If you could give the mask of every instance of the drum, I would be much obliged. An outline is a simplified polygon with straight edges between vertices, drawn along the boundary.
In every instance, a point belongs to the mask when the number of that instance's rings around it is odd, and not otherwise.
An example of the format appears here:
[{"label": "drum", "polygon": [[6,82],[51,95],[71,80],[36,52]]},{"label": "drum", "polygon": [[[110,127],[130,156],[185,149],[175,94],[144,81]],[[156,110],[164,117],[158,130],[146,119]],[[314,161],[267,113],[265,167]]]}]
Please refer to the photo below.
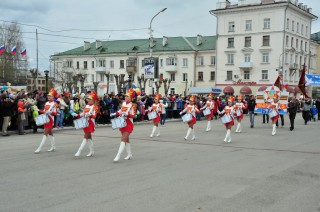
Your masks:
[{"label": "drum", "polygon": [[113,129],[122,128],[127,126],[127,123],[124,117],[121,116],[113,119],[111,119],[112,127]]},{"label": "drum", "polygon": [[184,122],[188,122],[192,120],[192,115],[189,113],[188,113],[182,116],[183,123]]},{"label": "drum", "polygon": [[157,116],[156,112],[155,111],[151,111],[153,112],[148,113],[148,116],[149,120],[155,119]]},{"label": "drum", "polygon": [[204,116],[206,116],[211,114],[211,112],[210,108],[206,108],[203,112]]},{"label": "drum", "polygon": [[85,117],[77,119],[76,119],[72,122],[74,122],[74,127],[77,129],[81,129],[89,126],[88,118],[83,118]]},{"label": "drum", "polygon": [[227,123],[231,122],[232,121],[232,117],[228,114],[225,114],[225,115],[221,117],[222,123],[226,124]]},{"label": "drum", "polygon": [[278,115],[277,111],[275,110],[271,110],[268,115],[269,115],[269,118],[272,118]]},{"label": "drum", "polygon": [[47,114],[43,114],[38,116],[35,118],[36,125],[39,126],[46,124],[50,122],[50,120]]},{"label": "drum", "polygon": [[236,116],[238,117],[242,115],[242,114],[241,110],[236,110]]}]

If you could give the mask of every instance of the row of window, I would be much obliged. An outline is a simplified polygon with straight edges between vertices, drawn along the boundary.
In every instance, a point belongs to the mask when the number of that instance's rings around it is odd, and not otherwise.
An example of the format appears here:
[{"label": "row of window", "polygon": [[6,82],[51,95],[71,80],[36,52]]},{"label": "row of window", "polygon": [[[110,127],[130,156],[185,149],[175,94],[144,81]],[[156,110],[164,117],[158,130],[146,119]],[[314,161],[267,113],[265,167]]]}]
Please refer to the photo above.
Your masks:
[{"label": "row of window", "polygon": [[[232,53],[228,53],[227,56],[227,65],[234,65],[234,54]],[[269,53],[267,52],[263,52],[262,55],[262,63],[269,63]],[[251,54],[244,54],[244,62],[251,62]]]},{"label": "row of window", "polygon": [[[270,46],[270,36],[268,35],[266,35],[262,37],[262,46]],[[251,47],[251,36],[247,36],[246,38],[245,36],[244,43],[244,47]],[[228,48],[234,48],[235,40],[232,36],[231,38],[228,38]]]},{"label": "row of window", "polygon": [[[294,46],[294,37],[291,37],[291,41],[290,45],[291,43],[290,47],[292,48],[296,48],[295,49],[297,52],[299,49],[299,39],[297,38],[296,37],[295,44]],[[305,43],[302,39],[300,42],[300,50],[300,51],[304,51],[307,52],[308,48],[308,43],[306,40]],[[290,39],[288,35],[286,37],[286,47],[289,47],[289,41]]]},{"label": "row of window", "polygon": [[290,30],[290,23],[291,21],[291,31],[294,32],[299,33],[297,34],[306,35],[304,36],[308,37],[309,31],[309,30],[308,26],[304,26],[304,24],[301,24],[301,27],[298,21],[295,25],[295,21],[293,20],[289,21],[291,20],[288,18],[287,17],[286,25],[286,29],[289,30]]},{"label": "row of window", "polygon": [[[271,25],[271,21],[270,18],[265,18],[263,22],[263,29],[270,29]],[[245,23],[245,31],[252,31],[252,20],[246,20]],[[235,32],[236,28],[236,26],[234,21],[228,23],[228,31],[231,32]]]},{"label": "row of window", "polygon": [[[238,76],[237,75],[233,75],[233,71],[227,71],[227,74],[226,81],[230,81],[234,79],[232,78],[238,78]],[[268,70],[262,70],[261,73],[261,80],[268,80]],[[250,71],[244,71],[243,74],[243,79],[246,80],[250,80]]]}]

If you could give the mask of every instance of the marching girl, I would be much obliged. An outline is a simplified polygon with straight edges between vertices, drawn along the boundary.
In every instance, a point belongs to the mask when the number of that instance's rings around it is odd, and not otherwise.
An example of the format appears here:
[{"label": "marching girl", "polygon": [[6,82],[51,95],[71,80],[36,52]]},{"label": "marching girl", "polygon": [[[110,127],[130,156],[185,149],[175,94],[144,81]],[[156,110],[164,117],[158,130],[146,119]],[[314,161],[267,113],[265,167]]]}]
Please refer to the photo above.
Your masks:
[{"label": "marching girl", "polygon": [[92,135],[95,129],[95,119],[97,115],[97,112],[98,108],[94,103],[98,98],[98,97],[95,91],[91,91],[87,98],[87,102],[88,102],[84,108],[82,113],[76,115],[78,118],[83,117],[88,118],[88,122],[89,124],[87,127],[83,128],[84,136],[83,140],[76,154],[74,155],[77,157],[81,155],[81,152],[87,143],[90,151],[88,155],[85,156],[90,157],[94,155],[94,153]]},{"label": "marching girl", "polygon": [[45,103],[44,108],[44,109],[39,112],[42,113],[47,114],[49,121],[48,123],[44,124],[44,134],[41,142],[35,153],[40,153],[41,150],[47,139],[48,138],[50,138],[51,144],[51,148],[47,151],[50,152],[56,151],[55,150],[55,142],[52,129],[53,129],[54,123],[54,117],[57,113],[56,104],[55,106],[54,98],[57,94],[57,92],[52,88],[47,95],[48,101]]},{"label": "marching girl", "polygon": [[203,111],[208,108],[209,108],[210,112],[210,114],[208,115],[206,115],[207,121],[208,121],[206,130],[205,131],[207,132],[211,130],[211,121],[213,117],[214,113],[215,105],[213,99],[213,95],[211,92],[208,96],[208,99],[205,104],[200,110]]},{"label": "marching girl", "polygon": [[238,102],[234,105],[236,114],[236,118],[238,122],[237,127],[235,132],[237,133],[242,131],[241,122],[244,116],[243,114],[243,110],[246,109],[246,105],[242,102],[243,100],[243,96],[239,95],[238,96],[237,98]]},{"label": "marching girl", "polygon": [[124,100],[121,106],[121,109],[115,113],[111,113],[111,117],[116,116],[122,116],[124,117],[127,124],[126,127],[120,128],[119,131],[121,132],[122,138],[121,136],[121,141],[118,152],[115,158],[114,157],[114,162],[118,162],[122,153],[126,147],[127,152],[127,156],[123,159],[128,160],[132,159],[131,146],[129,138],[129,137],[132,132],[134,127],[133,120],[136,114],[136,105],[131,101],[135,98],[135,93],[133,89],[131,87],[127,92],[125,96],[125,102]]},{"label": "marching girl", "polygon": [[224,123],[225,126],[227,131],[226,136],[224,140],[224,142],[226,142],[230,143],[231,141],[231,129],[234,124],[234,118],[235,108],[231,105],[233,105],[234,97],[230,96],[228,99],[228,103],[227,104],[221,112],[218,109],[218,112],[221,116],[222,114],[226,115],[230,115],[231,117],[231,121],[227,123]]},{"label": "marching girl", "polygon": [[193,126],[196,124],[196,113],[200,113],[200,111],[195,104],[196,97],[195,96],[191,96],[189,99],[189,104],[185,107],[183,111],[180,112],[180,116],[181,115],[184,113],[188,113],[192,115],[192,117],[191,121],[188,122],[188,126],[189,126],[186,136],[184,139],[187,140],[191,132],[192,132],[192,136],[191,140],[195,140],[196,139]]},{"label": "marching girl", "polygon": [[[274,99],[273,97],[273,102],[270,103],[269,107],[268,107],[270,111],[269,112],[269,116],[272,121],[272,125],[273,127],[272,132],[272,136],[276,134],[276,123],[279,117],[279,114],[280,106],[278,102],[279,100],[277,94]],[[271,118],[272,114],[274,114],[273,118],[272,116]]]},{"label": "marching girl", "polygon": [[152,112],[156,112],[156,118],[153,119],[154,126],[153,127],[152,134],[151,132],[150,137],[153,137],[154,133],[157,131],[156,137],[160,136],[160,132],[158,124],[159,124],[160,120],[161,120],[160,115],[162,112],[162,106],[159,102],[160,98],[161,100],[161,96],[160,94],[156,94],[154,98],[154,102],[152,106],[148,108],[149,113]]}]

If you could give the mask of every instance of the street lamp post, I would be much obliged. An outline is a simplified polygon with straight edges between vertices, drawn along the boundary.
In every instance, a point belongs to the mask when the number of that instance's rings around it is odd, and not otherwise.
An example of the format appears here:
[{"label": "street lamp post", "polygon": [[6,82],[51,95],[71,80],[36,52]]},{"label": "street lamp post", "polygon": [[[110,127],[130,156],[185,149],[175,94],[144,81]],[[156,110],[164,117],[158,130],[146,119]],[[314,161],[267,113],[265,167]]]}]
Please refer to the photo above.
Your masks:
[{"label": "street lamp post", "polygon": [[46,93],[48,93],[48,77],[49,71],[47,70],[44,71],[45,75],[45,83]]},{"label": "street lamp post", "polygon": [[162,12],[163,12],[168,8],[165,8],[163,9],[157,13],[157,14],[153,16],[150,22],[149,33],[150,34],[149,43],[150,57],[152,57],[152,52],[153,40],[153,36],[152,31],[153,33],[152,27],[152,23],[154,18]]},{"label": "street lamp post", "polygon": [[37,79],[36,81],[38,73],[37,69],[31,69],[30,72],[32,76],[34,83],[34,90],[37,90]]}]

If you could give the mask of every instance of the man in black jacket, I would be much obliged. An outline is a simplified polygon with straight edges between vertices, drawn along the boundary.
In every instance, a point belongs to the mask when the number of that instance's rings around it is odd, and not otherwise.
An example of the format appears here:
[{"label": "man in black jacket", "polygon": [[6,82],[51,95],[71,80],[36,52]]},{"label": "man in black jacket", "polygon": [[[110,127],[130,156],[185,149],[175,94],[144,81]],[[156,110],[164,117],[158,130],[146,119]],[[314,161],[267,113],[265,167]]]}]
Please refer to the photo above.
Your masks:
[{"label": "man in black jacket", "polygon": [[2,132],[2,136],[9,136],[7,129],[11,120],[11,118],[13,115],[13,102],[8,96],[4,96],[3,98],[3,102],[2,103],[1,108],[3,119]]},{"label": "man in black jacket", "polygon": [[292,97],[290,101],[289,99],[288,108],[288,110],[290,122],[290,130],[291,132],[294,128],[294,120],[296,116],[297,110],[299,106],[299,102],[296,99],[296,97]]},{"label": "man in black jacket", "polygon": [[248,107],[248,111],[250,119],[251,127],[252,129],[254,126],[254,110],[256,105],[256,101],[253,95],[251,95],[249,100],[247,102]]}]

